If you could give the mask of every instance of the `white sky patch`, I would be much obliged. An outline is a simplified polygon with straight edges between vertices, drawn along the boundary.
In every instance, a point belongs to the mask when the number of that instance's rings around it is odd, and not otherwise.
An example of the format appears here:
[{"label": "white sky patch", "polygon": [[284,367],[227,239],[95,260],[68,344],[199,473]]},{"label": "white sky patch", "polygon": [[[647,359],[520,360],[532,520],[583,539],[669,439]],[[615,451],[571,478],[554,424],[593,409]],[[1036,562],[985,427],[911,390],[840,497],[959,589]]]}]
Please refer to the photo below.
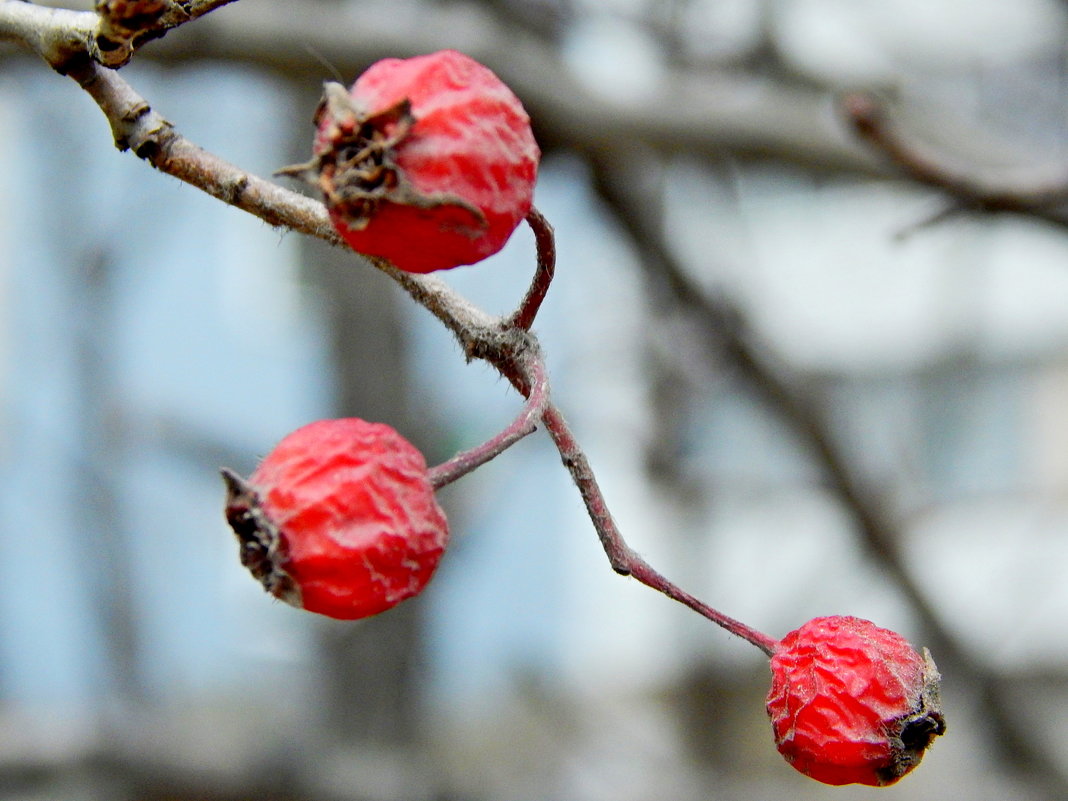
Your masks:
[{"label": "white sky patch", "polygon": [[659,90],[665,69],[659,48],[649,35],[639,27],[624,20],[598,15],[583,18],[569,29],[562,47],[563,56],[579,81],[598,94],[622,102],[630,101],[638,102]]},{"label": "white sky patch", "polygon": [[1047,0],[1021,0],[1012,4],[980,0],[946,0],[934,4],[925,0],[795,0],[785,4],[775,20],[778,42],[788,60],[812,74],[836,84],[889,80],[904,70],[985,64],[994,65],[1020,59],[1056,43],[1063,25],[1063,11]]}]

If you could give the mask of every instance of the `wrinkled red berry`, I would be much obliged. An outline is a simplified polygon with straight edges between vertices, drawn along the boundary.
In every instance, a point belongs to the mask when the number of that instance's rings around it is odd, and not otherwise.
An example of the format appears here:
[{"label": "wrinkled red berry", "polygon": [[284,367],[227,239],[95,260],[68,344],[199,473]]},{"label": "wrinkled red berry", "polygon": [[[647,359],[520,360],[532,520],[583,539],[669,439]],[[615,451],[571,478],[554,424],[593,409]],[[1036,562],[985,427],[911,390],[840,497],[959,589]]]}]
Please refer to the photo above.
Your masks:
[{"label": "wrinkled red berry", "polygon": [[335,228],[353,249],[365,254],[385,258],[401,270],[420,273],[474,263],[500,250],[530,210],[540,153],[533,136],[528,115],[515,95],[492,71],[460,52],[445,50],[428,55],[378,61],[362,74],[348,92],[339,84],[328,84],[317,118],[318,128],[311,162],[283,172],[309,175],[319,185]]},{"label": "wrinkled red berry", "polygon": [[423,455],[391,427],[354,418],[315,421],[287,435],[245,481],[229,470],[222,471],[228,488],[226,516],[239,542],[241,561],[272,595],[302,609],[341,619],[358,619],[379,613],[420,592],[433,575],[448,540],[448,523],[434,496]]},{"label": "wrinkled red berry", "polygon": [[856,783],[876,786],[892,784],[917,766],[934,737],[946,731],[939,701],[939,674],[927,649],[918,654],[902,636],[860,618],[836,616],[813,619],[781,640],[771,657],[772,685],[766,701],[778,749],[793,767],[816,780],[833,785]]}]

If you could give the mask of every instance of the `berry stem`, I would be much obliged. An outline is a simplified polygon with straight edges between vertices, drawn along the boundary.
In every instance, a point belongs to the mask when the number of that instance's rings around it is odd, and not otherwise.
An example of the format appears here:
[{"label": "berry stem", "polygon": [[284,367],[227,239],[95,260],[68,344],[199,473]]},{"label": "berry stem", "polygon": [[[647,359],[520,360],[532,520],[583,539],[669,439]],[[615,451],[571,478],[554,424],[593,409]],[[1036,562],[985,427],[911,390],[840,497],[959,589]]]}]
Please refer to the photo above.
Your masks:
[{"label": "berry stem", "polygon": [[579,491],[612,568],[621,575],[629,575],[643,584],[685,605],[731,633],[749,642],[770,656],[775,652],[778,641],[716,610],[680,588],[655,570],[625,542],[611,514],[585,454],[577,442],[564,417],[555,405],[549,404],[543,413],[543,421]]},{"label": "berry stem", "polygon": [[527,330],[531,328],[555,274],[556,254],[556,247],[553,227],[544,216],[533,206],[525,219],[534,233],[537,252],[537,267],[532,283],[517,309],[506,322],[507,327]]},{"label": "berry stem", "polygon": [[437,490],[462,477],[499,455],[518,441],[536,430],[549,399],[548,384],[543,361],[540,357],[529,358],[526,374],[529,388],[526,401],[520,413],[510,425],[485,443],[460,453],[443,463],[429,469],[428,476],[432,486]]}]

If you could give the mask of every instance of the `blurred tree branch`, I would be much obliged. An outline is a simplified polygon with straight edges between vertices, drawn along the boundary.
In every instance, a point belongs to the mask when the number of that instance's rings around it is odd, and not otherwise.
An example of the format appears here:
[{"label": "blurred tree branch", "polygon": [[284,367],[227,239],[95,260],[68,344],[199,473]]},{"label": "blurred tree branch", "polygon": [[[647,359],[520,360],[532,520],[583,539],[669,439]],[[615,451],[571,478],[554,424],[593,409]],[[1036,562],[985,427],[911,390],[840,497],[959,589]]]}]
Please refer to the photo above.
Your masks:
[{"label": "blurred tree branch", "polygon": [[950,197],[951,205],[931,221],[936,222],[956,214],[967,213],[1011,213],[1033,217],[1063,229],[1068,228],[1068,175],[1061,175],[1053,180],[1045,179],[1042,185],[1030,182],[1014,186],[1000,185],[976,175],[965,174],[942,163],[906,138],[905,134],[894,121],[889,110],[872,95],[853,93],[842,98],[842,107],[858,136],[887,158],[908,179],[918,184],[939,190]]},{"label": "blurred tree branch", "polygon": [[662,91],[653,96],[623,100],[602,97],[578,81],[553,44],[509,25],[507,20],[476,5],[460,3],[427,6],[420,11],[417,28],[402,14],[347,15],[335,4],[297,0],[285,4],[235,3],[187,28],[182,36],[153,41],[139,56],[169,62],[210,59],[244,63],[317,82],[322,80],[328,64],[349,80],[379,58],[407,56],[449,47],[462,50],[491,68],[520,96],[535,122],[539,140],[546,149],[580,143],[586,147],[616,149],[636,141],[662,151],[687,150],[705,156],[776,159],[819,171],[841,171],[866,175],[890,174],[884,165],[857,142],[835,114],[829,93],[809,88],[789,86],[757,76],[677,70],[665,75]]},{"label": "blurred tree branch", "polygon": [[[1061,227],[1068,226],[1064,195],[1068,179],[1048,181],[1043,185],[1000,185],[983,177],[984,164],[952,169],[908,142],[879,103],[860,93],[837,100],[835,90],[789,79],[777,79],[755,69],[746,72],[675,66],[662,79],[663,90],[653,96],[623,100],[600,96],[575,78],[546,29],[523,17],[509,3],[451,3],[422,7],[417,28],[403,15],[369,13],[357,16],[332,3],[298,0],[285,4],[235,3],[200,20],[181,36],[151,41],[164,27],[138,40],[145,57],[171,62],[208,58],[248,63],[285,74],[289,79],[321,80],[327,65],[350,77],[378,58],[409,55],[449,47],[461,49],[494,69],[520,95],[535,121],[544,149],[578,147],[584,151],[624,152],[637,144],[658,153],[683,151],[708,158],[769,159],[819,173],[832,172],[865,177],[897,177],[947,193],[953,202],[931,222],[964,212],[1022,214]],[[0,4],[0,39],[4,38],[5,17],[23,18],[25,3],[8,0]],[[91,12],[56,11],[77,16],[79,29],[89,35]],[[215,0],[194,5],[208,10],[223,3]],[[47,0],[39,6],[63,6],[55,0]]]},{"label": "blurred tree branch", "polygon": [[[658,153],[683,151],[708,158],[768,159],[820,173],[833,172],[865,177],[898,177],[948,193],[954,204],[936,219],[962,212],[1009,212],[1031,216],[1061,227],[1068,225],[1063,196],[1068,178],[1041,186],[1000,186],[980,177],[984,165],[952,170],[907,142],[880,106],[867,96],[854,93],[841,102],[833,89],[759,73],[673,66],[662,79],[662,90],[653,96],[623,100],[599,95],[576,79],[545,28],[523,18],[509,3],[451,3],[421,7],[419,27],[413,27],[405,15],[345,13],[344,8],[331,3],[298,0],[285,4],[236,3],[204,18],[180,36],[154,41],[142,36],[143,56],[172,63],[206,58],[248,63],[285,74],[288,79],[321,80],[328,64],[344,76],[354,76],[374,60],[455,47],[492,67],[520,95],[535,121],[544,149],[576,146],[585,151],[623,152],[636,144]],[[6,0],[0,4],[0,39],[4,38],[5,16],[25,17],[17,7],[28,4]],[[56,11],[86,20],[97,16],[89,12]],[[223,4],[215,0],[193,5],[208,9]],[[56,0],[45,0],[38,6],[63,6]],[[835,104],[846,108],[844,121]],[[79,21],[79,28],[89,31],[88,22]]]}]

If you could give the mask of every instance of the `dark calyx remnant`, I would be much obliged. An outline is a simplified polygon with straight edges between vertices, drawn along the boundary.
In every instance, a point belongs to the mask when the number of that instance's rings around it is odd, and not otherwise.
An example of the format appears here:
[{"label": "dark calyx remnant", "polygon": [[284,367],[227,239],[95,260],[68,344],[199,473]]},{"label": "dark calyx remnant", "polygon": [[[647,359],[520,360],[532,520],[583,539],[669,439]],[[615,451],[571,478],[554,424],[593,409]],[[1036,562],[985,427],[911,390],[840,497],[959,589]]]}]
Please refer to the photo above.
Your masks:
[{"label": "dark calyx remnant", "polygon": [[283,168],[275,173],[302,179],[318,187],[330,212],[345,219],[347,225],[354,230],[364,229],[382,203],[386,202],[422,208],[453,206],[461,208],[473,216],[477,229],[486,226],[485,215],[475,206],[460,197],[446,193],[424,194],[415,189],[396,162],[396,149],[411,133],[416,123],[409,99],[405,98],[379,112],[367,114],[340,83],[329,82],[324,85],[324,95],[313,120],[320,128],[325,119],[330,123],[317,140],[312,160]]},{"label": "dark calyx remnant", "polygon": [[331,132],[319,157],[319,184],[328,206],[347,217],[351,227],[359,228],[365,226],[382,201],[411,202],[405,194],[414,194],[406,186],[395,160],[394,148],[407,137],[414,123],[410,103],[406,98],[377,114],[362,115],[340,84],[327,84],[320,114],[329,113],[337,133]]},{"label": "dark calyx remnant", "polygon": [[238,541],[240,561],[271,595],[298,607],[301,603],[299,590],[289,575],[281,566],[284,561],[284,546],[281,534],[264,510],[258,493],[248,482],[232,470],[222,467],[221,472],[227,491],[225,514],[226,518]]},{"label": "dark calyx remnant", "polygon": [[924,684],[918,707],[913,713],[898,720],[893,727],[898,733],[892,737],[892,760],[888,766],[879,771],[879,778],[888,784],[892,783],[918,765],[927,749],[936,737],[945,733],[946,725],[940,702],[940,675],[929,651],[924,647]]}]

